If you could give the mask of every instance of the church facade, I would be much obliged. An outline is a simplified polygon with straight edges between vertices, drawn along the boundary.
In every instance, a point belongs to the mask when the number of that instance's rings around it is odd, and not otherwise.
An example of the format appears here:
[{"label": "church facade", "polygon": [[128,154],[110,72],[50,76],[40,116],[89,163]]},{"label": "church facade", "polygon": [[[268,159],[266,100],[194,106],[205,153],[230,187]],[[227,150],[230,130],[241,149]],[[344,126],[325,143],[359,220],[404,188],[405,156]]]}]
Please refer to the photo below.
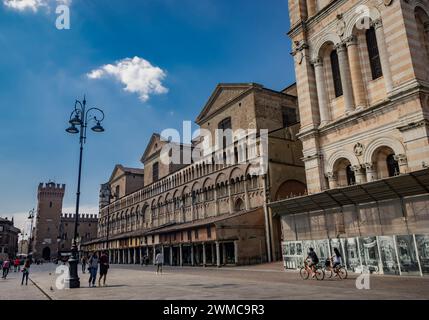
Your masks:
[{"label": "church facade", "polygon": [[303,145],[303,154],[309,195],[270,204],[275,214],[282,217],[283,254],[286,267],[294,268],[301,263],[309,247],[314,247],[323,259],[328,258],[335,246],[341,250],[348,268],[358,272],[423,275],[429,273],[429,188],[429,5],[427,1],[409,0],[346,0],[327,1],[323,0],[289,0],[291,27],[289,34],[293,43],[301,127],[298,135]]}]

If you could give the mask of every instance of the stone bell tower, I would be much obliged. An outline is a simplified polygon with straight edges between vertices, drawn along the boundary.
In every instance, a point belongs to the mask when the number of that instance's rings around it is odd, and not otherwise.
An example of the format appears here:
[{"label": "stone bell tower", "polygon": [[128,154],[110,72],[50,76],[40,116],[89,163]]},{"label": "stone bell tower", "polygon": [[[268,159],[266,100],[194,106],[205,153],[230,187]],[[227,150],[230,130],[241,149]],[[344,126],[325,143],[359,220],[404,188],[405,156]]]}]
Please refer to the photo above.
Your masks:
[{"label": "stone bell tower", "polygon": [[42,259],[49,260],[57,256],[59,248],[58,247],[58,240],[60,236],[59,231],[60,226],[64,194],[65,194],[65,185],[56,184],[51,182],[45,184],[40,182],[37,195],[38,199],[38,203],[36,220],[36,224],[34,232],[33,251],[33,257],[37,259],[44,258]]}]

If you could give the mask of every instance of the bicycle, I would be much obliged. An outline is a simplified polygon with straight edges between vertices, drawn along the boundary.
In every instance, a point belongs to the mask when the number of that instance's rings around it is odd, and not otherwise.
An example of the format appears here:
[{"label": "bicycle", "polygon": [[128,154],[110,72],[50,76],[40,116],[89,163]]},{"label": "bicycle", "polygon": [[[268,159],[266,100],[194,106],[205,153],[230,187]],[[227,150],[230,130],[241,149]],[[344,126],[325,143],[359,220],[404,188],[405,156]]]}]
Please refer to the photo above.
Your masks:
[{"label": "bicycle", "polygon": [[316,265],[314,266],[316,270],[317,271],[313,272],[312,268],[309,266],[307,261],[304,261],[304,265],[300,270],[300,275],[303,280],[307,280],[310,276],[310,274],[314,275],[315,278],[320,281],[324,280],[325,276],[325,273],[323,269],[318,265]]},{"label": "bicycle", "polygon": [[335,267],[335,269],[332,265],[333,262],[332,259],[327,259],[325,263],[325,266],[324,271],[326,275],[328,278],[332,278],[334,275],[339,277],[342,280],[347,279],[348,275],[347,268],[346,270],[345,266],[340,265]]}]

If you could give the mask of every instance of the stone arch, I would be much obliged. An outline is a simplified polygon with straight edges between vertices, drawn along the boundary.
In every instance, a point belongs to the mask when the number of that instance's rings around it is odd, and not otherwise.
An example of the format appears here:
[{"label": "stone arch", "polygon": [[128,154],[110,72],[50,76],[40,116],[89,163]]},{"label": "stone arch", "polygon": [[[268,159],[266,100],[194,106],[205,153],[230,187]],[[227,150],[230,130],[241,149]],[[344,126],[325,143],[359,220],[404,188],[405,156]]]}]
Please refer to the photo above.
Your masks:
[{"label": "stone arch", "polygon": [[223,173],[219,173],[221,174],[217,175],[216,180],[216,184],[218,184],[222,182],[224,182],[228,180],[226,175]]},{"label": "stone arch", "polygon": [[410,0],[409,3],[414,11],[419,8],[422,10],[429,16],[429,6],[425,0]]},{"label": "stone arch", "polygon": [[199,182],[197,180],[194,184],[193,182],[192,189],[192,191],[199,191],[201,188],[201,186]]},{"label": "stone arch", "polygon": [[214,184],[212,179],[210,178],[206,178],[203,184],[203,188],[208,188],[212,186],[214,185],[212,184]]},{"label": "stone arch", "polygon": [[346,159],[350,162],[352,166],[358,166],[360,165],[359,161],[357,157],[353,152],[345,150],[338,150],[331,155],[327,163],[327,167],[325,167],[325,172],[334,172],[335,170],[335,165],[338,161],[342,159]]},{"label": "stone arch", "polygon": [[362,21],[362,19],[367,18],[369,13],[369,20],[371,20],[367,22],[375,21],[381,18],[381,14],[379,10],[375,7],[371,6],[372,7],[368,7],[367,5],[360,5],[355,8],[354,13],[346,19],[346,26],[344,34],[344,38],[346,39],[354,34],[355,28],[356,30],[356,25]]},{"label": "stone arch", "polygon": [[326,45],[330,43],[334,45],[341,43],[341,39],[340,38],[337,34],[333,33],[328,33],[321,36],[315,43],[315,44],[311,46],[311,56],[312,60],[316,60],[319,56],[321,51],[324,47]]},{"label": "stone arch", "polygon": [[276,201],[289,198],[289,197],[293,197],[300,196],[305,194],[307,190],[307,186],[303,183],[297,180],[288,180],[284,182],[283,182],[278,189],[275,196],[275,201]]},{"label": "stone arch", "polygon": [[243,200],[239,197],[235,200],[234,206],[234,210],[235,212],[239,212],[245,210],[245,204]]},{"label": "stone arch", "polygon": [[235,168],[231,171],[229,176],[229,180],[235,180],[237,177],[241,179],[244,175],[243,171],[239,168],[235,167],[237,168]]},{"label": "stone arch", "polygon": [[405,155],[405,148],[402,143],[398,140],[393,138],[387,137],[381,137],[374,140],[370,143],[368,145],[365,150],[364,157],[364,163],[372,163],[373,158],[375,151],[381,147],[388,147],[392,149],[396,155],[400,155],[401,154]]}]

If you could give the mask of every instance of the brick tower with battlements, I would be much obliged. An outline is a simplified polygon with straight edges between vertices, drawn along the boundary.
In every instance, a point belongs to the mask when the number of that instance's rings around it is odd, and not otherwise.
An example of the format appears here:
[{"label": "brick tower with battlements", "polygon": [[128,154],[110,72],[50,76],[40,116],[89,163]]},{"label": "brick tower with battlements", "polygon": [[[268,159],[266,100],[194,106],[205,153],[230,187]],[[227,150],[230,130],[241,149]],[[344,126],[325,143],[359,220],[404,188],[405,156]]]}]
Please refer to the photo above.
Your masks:
[{"label": "brick tower with battlements", "polygon": [[65,192],[65,185],[56,184],[52,182],[39,184],[37,197],[38,201],[36,224],[34,232],[33,251],[33,257],[37,259],[44,258],[42,259],[49,260],[57,255],[59,250],[58,246],[59,240],[59,230],[61,222],[61,219],[63,200]]}]

